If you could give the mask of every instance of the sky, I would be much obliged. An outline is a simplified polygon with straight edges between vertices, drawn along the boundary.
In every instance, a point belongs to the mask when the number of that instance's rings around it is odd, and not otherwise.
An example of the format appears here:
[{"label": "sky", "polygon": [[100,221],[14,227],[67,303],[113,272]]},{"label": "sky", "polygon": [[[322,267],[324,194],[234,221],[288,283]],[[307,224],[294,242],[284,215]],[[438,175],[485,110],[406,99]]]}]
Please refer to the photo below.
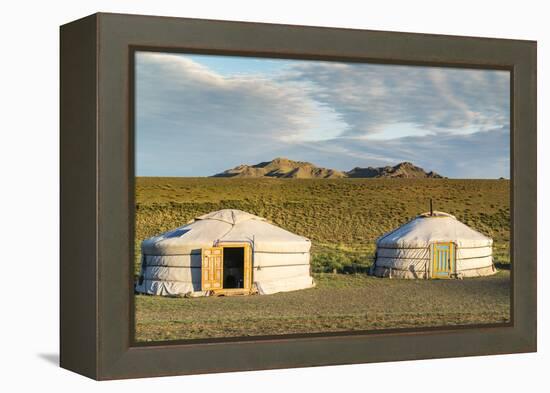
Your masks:
[{"label": "sky", "polygon": [[136,111],[136,176],[209,176],[241,164],[254,164],[278,157],[311,162],[319,166],[345,171],[358,167],[394,165],[404,160],[451,178],[510,178],[510,132],[509,71],[356,63],[145,52],[136,52]]}]

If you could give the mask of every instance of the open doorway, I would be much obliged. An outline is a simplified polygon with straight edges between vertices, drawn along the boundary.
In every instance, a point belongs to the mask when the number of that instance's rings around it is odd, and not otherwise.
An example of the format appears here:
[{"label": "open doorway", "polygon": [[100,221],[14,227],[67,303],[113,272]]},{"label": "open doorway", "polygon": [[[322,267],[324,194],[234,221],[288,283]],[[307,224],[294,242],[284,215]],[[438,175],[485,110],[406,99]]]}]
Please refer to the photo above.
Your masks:
[{"label": "open doorway", "polygon": [[218,296],[245,295],[251,293],[252,287],[252,252],[250,244],[246,243],[216,243],[216,247],[206,248],[202,249],[201,280],[201,287],[203,291],[209,291]]},{"label": "open doorway", "polygon": [[244,247],[228,247],[224,248],[223,257],[223,288],[231,289],[244,288],[245,282],[245,251]]}]

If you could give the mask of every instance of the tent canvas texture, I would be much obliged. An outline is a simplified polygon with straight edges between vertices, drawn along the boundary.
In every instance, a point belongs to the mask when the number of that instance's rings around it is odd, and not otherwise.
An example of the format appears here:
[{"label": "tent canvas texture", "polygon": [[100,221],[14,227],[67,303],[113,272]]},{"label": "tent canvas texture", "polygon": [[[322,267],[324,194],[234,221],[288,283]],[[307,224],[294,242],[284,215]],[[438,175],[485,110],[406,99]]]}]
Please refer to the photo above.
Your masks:
[{"label": "tent canvas texture", "polygon": [[141,245],[141,272],[135,287],[136,292],[148,294],[171,296],[198,296],[210,294],[245,294],[255,292],[266,294],[310,288],[315,285],[310,273],[310,253],[311,243],[309,239],[292,233],[270,223],[266,219],[235,209],[225,209],[200,216],[183,226],[143,241]]},{"label": "tent canvas texture", "polygon": [[436,211],[432,213],[424,213],[414,219],[377,239],[375,262],[371,271],[374,275],[381,277],[410,278],[456,278],[484,276],[496,273],[492,256],[492,239],[478,232],[459,221],[452,215]]}]

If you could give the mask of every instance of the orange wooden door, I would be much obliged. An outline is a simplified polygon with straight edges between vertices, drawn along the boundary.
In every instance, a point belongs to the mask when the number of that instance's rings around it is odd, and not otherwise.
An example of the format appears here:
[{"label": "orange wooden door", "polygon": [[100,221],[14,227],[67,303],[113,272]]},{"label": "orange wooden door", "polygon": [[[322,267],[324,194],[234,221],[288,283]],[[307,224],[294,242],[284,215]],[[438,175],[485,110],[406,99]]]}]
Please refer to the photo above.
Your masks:
[{"label": "orange wooden door", "polygon": [[204,291],[219,289],[223,289],[223,247],[214,247],[202,249],[201,285],[201,290]]}]

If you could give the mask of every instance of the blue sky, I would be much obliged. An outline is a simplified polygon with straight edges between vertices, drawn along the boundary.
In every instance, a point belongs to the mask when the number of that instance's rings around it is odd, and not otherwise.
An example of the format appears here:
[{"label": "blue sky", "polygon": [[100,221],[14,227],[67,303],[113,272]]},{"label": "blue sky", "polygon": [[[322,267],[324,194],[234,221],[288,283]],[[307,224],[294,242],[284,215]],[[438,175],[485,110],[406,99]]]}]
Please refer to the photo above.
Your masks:
[{"label": "blue sky", "polygon": [[281,156],[339,170],[348,170],[354,167],[394,165],[405,160],[452,178],[488,178],[509,177],[509,73],[505,71],[272,59],[203,55],[138,52],[136,56],[136,176],[208,176],[244,163],[253,164]]}]

